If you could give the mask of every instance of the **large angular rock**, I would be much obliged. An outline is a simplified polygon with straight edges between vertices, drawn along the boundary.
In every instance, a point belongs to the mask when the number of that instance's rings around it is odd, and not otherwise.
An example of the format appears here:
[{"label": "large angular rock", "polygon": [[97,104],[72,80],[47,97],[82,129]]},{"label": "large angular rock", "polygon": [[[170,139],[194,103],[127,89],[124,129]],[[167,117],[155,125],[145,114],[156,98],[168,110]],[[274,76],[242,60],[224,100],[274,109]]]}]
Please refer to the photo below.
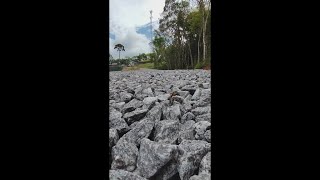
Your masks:
[{"label": "large angular rock", "polygon": [[200,115],[204,114],[212,112],[211,111],[211,107],[209,106],[205,107],[198,107],[190,111],[196,116]]},{"label": "large angular rock", "polygon": [[134,96],[130,93],[125,92],[121,92],[120,95],[120,99],[122,102],[126,102],[126,103],[130,101],[133,97]]},{"label": "large angular rock", "polygon": [[157,97],[146,97],[145,99],[144,97],[143,104],[144,102],[143,109],[149,109],[149,110],[155,105],[155,101],[156,103],[158,99]]},{"label": "large angular rock", "polygon": [[128,125],[132,124],[132,123],[140,120],[143,119],[148,111],[148,109],[143,109],[141,110],[137,110],[124,114],[123,118],[125,119],[128,124]]},{"label": "large angular rock", "polygon": [[192,112],[188,112],[186,113],[181,117],[181,121],[180,121],[182,124],[185,123],[185,122],[190,120],[194,120],[195,117],[194,114],[190,113]]},{"label": "large angular rock", "polygon": [[109,91],[109,100],[114,100],[116,102],[120,102],[121,101],[119,93],[115,91]]},{"label": "large angular rock", "polygon": [[154,126],[154,120],[149,118],[145,118],[137,123],[132,129],[121,137],[118,142],[128,142],[133,143],[137,146],[139,146],[140,142],[141,139],[144,138],[149,137],[150,134]]},{"label": "large angular rock", "polygon": [[179,87],[177,88],[181,88],[187,85],[189,83],[185,80],[180,80],[176,82],[176,85]]},{"label": "large angular rock", "polygon": [[200,103],[201,101],[206,102],[211,102],[211,89],[202,89],[201,91],[201,95],[199,99]]},{"label": "large angular rock", "polygon": [[189,112],[192,110],[192,103],[191,105],[190,101],[184,100],[183,106],[186,111]]},{"label": "large angular rock", "polygon": [[110,113],[109,118],[109,128],[118,130],[118,133],[121,134],[122,134],[128,131],[129,129],[129,127],[125,120],[122,118],[120,117],[122,116],[121,112],[118,111],[112,108],[111,109],[109,112]]},{"label": "large angular rock", "polygon": [[163,111],[164,119],[169,120],[179,120],[181,117],[181,113],[179,104],[175,104],[172,106],[165,106],[163,107]]},{"label": "large angular rock", "polygon": [[133,89],[129,87],[129,88],[126,89],[128,93],[129,93],[133,95],[135,94],[135,93],[134,89]]},{"label": "large angular rock", "polygon": [[151,118],[152,119],[156,122],[160,121],[161,120],[162,112],[162,104],[156,104],[152,109],[148,111],[145,117],[147,118]]},{"label": "large angular rock", "polygon": [[182,123],[180,127],[182,128],[180,130],[182,131],[191,130],[189,129],[194,130],[194,127],[195,121],[191,120],[186,121],[183,125]]},{"label": "large angular rock", "polygon": [[149,178],[156,174],[160,169],[164,166],[172,159],[176,158],[178,154],[178,149],[177,145],[172,145],[153,142],[146,138],[145,138],[141,140],[139,154],[137,162],[137,170],[138,174],[146,178]]},{"label": "large angular rock", "polygon": [[191,99],[192,100],[199,100],[201,95],[201,89],[199,88],[197,88]]},{"label": "large angular rock", "polygon": [[155,128],[155,136],[154,140],[157,142],[172,144],[175,144],[179,136],[180,123],[178,121],[174,120],[164,120],[156,123]]},{"label": "large angular rock", "polygon": [[202,121],[206,121],[211,122],[211,113],[205,113],[207,114],[198,115],[195,119],[196,122]]},{"label": "large angular rock", "polygon": [[210,85],[210,83],[203,83],[202,85],[204,89],[209,89]]},{"label": "large angular rock", "polygon": [[202,158],[210,151],[211,147],[211,145],[205,141],[195,140],[183,140],[179,145],[179,152],[180,156],[178,162],[178,169],[179,175],[181,180],[187,180],[193,175],[194,175],[196,169],[199,168]]},{"label": "large angular rock", "polygon": [[154,94],[155,94],[156,97],[160,96],[166,93],[161,91],[155,90]]},{"label": "large angular rock", "polygon": [[183,105],[175,101],[174,102],[174,103],[179,105],[180,110],[181,114],[179,119],[181,120],[182,116],[186,113],[188,112]]},{"label": "large angular rock", "polygon": [[189,94],[183,99],[186,101],[191,101],[192,96],[193,95]]},{"label": "large angular rock", "polygon": [[181,90],[177,91],[177,93],[180,95],[178,96],[183,96],[181,97],[185,98],[190,94],[189,91],[179,91]]},{"label": "large angular rock", "polygon": [[147,180],[147,179],[131,172],[130,172],[123,170],[109,170],[109,180]]},{"label": "large angular rock", "polygon": [[185,99],[181,96],[172,96],[172,100],[180,103],[181,104],[183,104],[184,100]]},{"label": "large angular rock", "polygon": [[119,137],[118,133],[116,129],[109,129],[109,148],[111,148],[116,144],[119,139]]},{"label": "large angular rock", "polygon": [[122,111],[121,111],[123,114],[129,112],[133,111],[138,108],[142,106],[143,104],[143,102],[136,99],[133,99],[127,103],[122,107]]},{"label": "large angular rock", "polygon": [[157,180],[168,180],[178,173],[177,167],[178,165],[177,161],[174,159],[173,159],[169,162],[164,166],[163,166],[161,170],[159,170],[155,178]]},{"label": "large angular rock", "polygon": [[207,130],[204,135],[205,138],[207,142],[211,143],[211,130]]},{"label": "large angular rock", "polygon": [[136,166],[136,160],[138,156],[138,148],[133,143],[129,142],[121,141],[123,142],[119,141],[118,142],[112,149],[112,160],[111,169],[123,169],[131,172],[135,170]]},{"label": "large angular rock", "polygon": [[182,91],[189,91],[189,92],[192,96],[194,94],[196,90],[196,86],[192,85],[187,85],[181,88]]},{"label": "large angular rock", "polygon": [[211,152],[209,152],[202,158],[199,169],[199,174],[204,173],[212,174],[211,173]]},{"label": "large angular rock", "polygon": [[154,97],[154,94],[151,88],[149,87],[150,88],[143,89],[141,93],[147,96],[148,97]]},{"label": "large angular rock", "polygon": [[211,180],[211,174],[203,173],[202,174],[196,175],[195,175],[189,178],[191,179],[188,180]]},{"label": "large angular rock", "polygon": [[198,140],[206,140],[205,136],[205,132],[209,129],[211,128],[211,123],[207,121],[202,121],[198,122],[193,125],[195,132],[196,132],[195,137]]},{"label": "large angular rock", "polygon": [[178,141],[179,145],[183,140],[195,140],[195,133],[193,125],[195,124],[195,122],[191,120],[188,120],[190,121],[186,121],[183,125],[182,123],[181,128],[179,134]]},{"label": "large angular rock", "polygon": [[119,111],[121,111],[123,106],[125,105],[125,102],[117,102],[119,103],[114,103],[110,105],[112,107]]},{"label": "large angular rock", "polygon": [[161,102],[162,101],[168,100],[170,96],[170,94],[166,93],[168,94],[157,95],[159,96],[157,96],[159,101]]}]

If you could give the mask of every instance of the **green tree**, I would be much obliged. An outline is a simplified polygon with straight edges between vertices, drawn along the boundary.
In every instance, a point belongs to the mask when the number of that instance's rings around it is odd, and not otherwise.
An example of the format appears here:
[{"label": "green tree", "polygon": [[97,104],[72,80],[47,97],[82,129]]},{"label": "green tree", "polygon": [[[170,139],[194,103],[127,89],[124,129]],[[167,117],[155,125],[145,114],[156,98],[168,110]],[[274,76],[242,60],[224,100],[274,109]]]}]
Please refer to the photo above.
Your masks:
[{"label": "green tree", "polygon": [[119,50],[119,61],[120,59],[120,51],[125,51],[124,46],[121,44],[116,44],[114,48],[115,50],[116,48],[118,52]]},{"label": "green tree", "polygon": [[111,54],[109,54],[109,64],[112,64],[114,60]]}]

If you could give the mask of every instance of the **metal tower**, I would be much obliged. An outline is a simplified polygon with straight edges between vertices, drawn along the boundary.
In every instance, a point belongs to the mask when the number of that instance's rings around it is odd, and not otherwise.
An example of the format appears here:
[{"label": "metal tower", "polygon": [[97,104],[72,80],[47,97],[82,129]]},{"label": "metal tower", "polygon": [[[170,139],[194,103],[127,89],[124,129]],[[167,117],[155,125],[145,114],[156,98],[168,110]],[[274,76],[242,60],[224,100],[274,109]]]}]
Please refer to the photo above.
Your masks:
[{"label": "metal tower", "polygon": [[152,10],[150,10],[150,20],[151,34],[151,43],[153,38],[152,24]]}]

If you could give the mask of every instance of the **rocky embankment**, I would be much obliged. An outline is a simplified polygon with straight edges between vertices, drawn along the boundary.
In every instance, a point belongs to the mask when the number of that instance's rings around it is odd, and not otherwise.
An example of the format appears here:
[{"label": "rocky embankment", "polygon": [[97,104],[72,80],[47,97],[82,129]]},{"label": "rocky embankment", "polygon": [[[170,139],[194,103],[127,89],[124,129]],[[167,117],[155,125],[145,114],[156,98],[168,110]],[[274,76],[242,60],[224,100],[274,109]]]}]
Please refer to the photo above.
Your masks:
[{"label": "rocky embankment", "polygon": [[109,121],[109,148],[111,151],[109,155],[110,159],[109,174],[109,179],[138,180],[152,179],[159,180],[175,179],[188,180],[203,180],[210,179],[211,172],[211,82],[210,71],[200,70],[179,70],[177,71],[142,71],[120,72],[110,72],[109,88],[109,110],[110,114]]}]

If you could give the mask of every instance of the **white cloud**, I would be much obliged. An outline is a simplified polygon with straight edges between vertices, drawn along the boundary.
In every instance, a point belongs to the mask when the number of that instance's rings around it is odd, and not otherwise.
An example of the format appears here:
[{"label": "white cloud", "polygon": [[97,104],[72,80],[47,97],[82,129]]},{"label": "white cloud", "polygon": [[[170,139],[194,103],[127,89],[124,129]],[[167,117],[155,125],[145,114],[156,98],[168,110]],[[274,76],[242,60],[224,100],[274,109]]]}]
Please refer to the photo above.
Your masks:
[{"label": "white cloud", "polygon": [[121,0],[123,1],[115,0],[110,0],[109,3],[110,16],[109,17],[109,29],[111,33],[115,35],[115,40],[109,38],[109,44],[110,52],[114,58],[118,58],[119,54],[114,48],[114,45],[119,43],[124,45],[125,51],[121,53],[121,57],[138,55],[140,53],[146,53],[151,51],[149,43],[150,43],[146,36],[136,33],[136,27],[141,26],[150,22],[150,10],[152,10],[153,20],[154,21],[159,19],[164,7],[165,0]]}]

